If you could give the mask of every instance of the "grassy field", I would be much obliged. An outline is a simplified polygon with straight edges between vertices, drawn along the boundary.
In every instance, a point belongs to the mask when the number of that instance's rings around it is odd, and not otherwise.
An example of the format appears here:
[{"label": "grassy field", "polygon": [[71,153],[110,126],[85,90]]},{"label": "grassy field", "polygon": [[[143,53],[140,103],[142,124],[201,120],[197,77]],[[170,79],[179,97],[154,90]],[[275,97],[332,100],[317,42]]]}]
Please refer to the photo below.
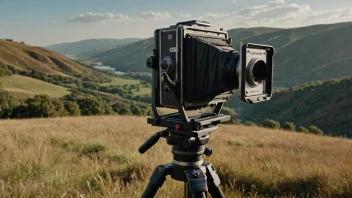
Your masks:
[{"label": "grassy field", "polygon": [[3,89],[9,92],[16,98],[25,98],[32,97],[35,95],[42,94],[46,94],[53,98],[59,98],[70,93],[67,88],[55,85],[42,81],[33,78],[17,75],[12,75],[14,76],[10,76],[0,77],[0,82],[2,85]]},{"label": "grassy field", "polygon": [[[161,129],[147,125],[145,117],[133,117],[103,116],[101,117],[85,117],[0,121],[0,197],[139,197],[144,189],[153,170],[158,164],[167,163],[172,160],[171,147],[167,145],[164,139],[142,156],[137,151],[138,147],[150,136]],[[351,140],[272,130],[255,127],[249,127],[234,125],[221,125],[218,130],[211,134],[209,147],[214,149],[212,157],[203,157],[215,166],[222,181],[222,187],[228,197],[294,197],[352,197],[352,144]],[[183,183],[168,179],[159,191],[156,197],[183,197]]]},{"label": "grassy field", "polygon": [[139,84],[141,83],[137,80],[129,79],[127,79],[115,77],[113,79],[112,77],[112,82],[106,83],[102,83],[99,85],[104,86],[116,86],[121,85],[119,86],[128,85],[135,84]]}]

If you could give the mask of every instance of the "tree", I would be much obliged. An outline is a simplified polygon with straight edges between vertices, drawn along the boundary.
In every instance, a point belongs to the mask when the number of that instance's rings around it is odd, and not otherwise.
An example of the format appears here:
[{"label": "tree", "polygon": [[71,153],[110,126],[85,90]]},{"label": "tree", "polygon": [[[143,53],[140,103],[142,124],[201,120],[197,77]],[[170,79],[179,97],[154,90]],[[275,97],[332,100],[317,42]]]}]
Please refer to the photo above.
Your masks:
[{"label": "tree", "polygon": [[323,131],[316,126],[312,125],[308,127],[308,130],[312,133],[318,135],[322,135],[325,133]]},{"label": "tree", "polygon": [[132,109],[132,114],[135,115],[140,116],[144,114],[139,107],[135,107],[133,108]]},{"label": "tree", "polygon": [[66,110],[64,105],[63,102],[62,102],[58,100],[53,100],[52,103],[55,107],[55,113],[54,113],[55,115],[53,116],[60,117],[61,117],[69,115],[69,112]]},{"label": "tree", "polygon": [[81,112],[79,106],[76,102],[66,101],[64,103],[65,108],[68,113],[68,115],[73,116],[77,116],[81,115]]},{"label": "tree", "polygon": [[292,122],[286,122],[284,123],[282,128],[287,131],[296,131],[296,127],[294,123]]},{"label": "tree", "polygon": [[12,97],[8,92],[1,90],[0,91],[0,118],[4,118],[9,117],[12,109],[13,108]]},{"label": "tree", "polygon": [[103,115],[105,111],[104,108],[103,102],[92,96],[86,96],[88,97],[78,99],[77,102],[78,106],[79,105],[81,112],[82,115]]},{"label": "tree", "polygon": [[132,115],[132,111],[131,113],[130,109],[126,108],[121,108],[118,112],[119,115]]},{"label": "tree", "polygon": [[265,119],[263,125],[263,127],[267,128],[276,129],[280,129],[280,122],[268,119]]},{"label": "tree", "polygon": [[49,96],[47,95],[37,95],[33,98],[29,98],[25,100],[24,105],[25,103],[26,115],[22,115],[29,118],[40,117],[52,117],[56,116],[56,106],[50,100]]}]

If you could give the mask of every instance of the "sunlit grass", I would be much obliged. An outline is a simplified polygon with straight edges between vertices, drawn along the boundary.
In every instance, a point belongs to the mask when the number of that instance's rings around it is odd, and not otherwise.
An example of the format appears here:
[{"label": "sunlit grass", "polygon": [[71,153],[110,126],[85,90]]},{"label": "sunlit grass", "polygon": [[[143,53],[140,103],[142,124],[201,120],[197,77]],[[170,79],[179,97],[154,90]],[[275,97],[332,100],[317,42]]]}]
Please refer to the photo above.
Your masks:
[{"label": "sunlit grass", "polygon": [[[0,197],[140,197],[154,168],[159,164],[168,163],[172,160],[171,148],[164,139],[143,155],[139,154],[137,149],[149,136],[162,129],[146,125],[146,117],[136,117],[104,116],[102,117],[86,117],[0,121]],[[342,139],[289,132],[270,130],[257,127],[249,127],[234,125],[221,125],[218,130],[211,134],[209,146],[214,151],[212,157],[203,157],[215,166],[222,181],[222,186],[227,197],[285,196],[320,197],[352,197],[352,140]],[[168,178],[163,187],[159,191],[156,197],[183,197],[183,184],[172,180]]]}]

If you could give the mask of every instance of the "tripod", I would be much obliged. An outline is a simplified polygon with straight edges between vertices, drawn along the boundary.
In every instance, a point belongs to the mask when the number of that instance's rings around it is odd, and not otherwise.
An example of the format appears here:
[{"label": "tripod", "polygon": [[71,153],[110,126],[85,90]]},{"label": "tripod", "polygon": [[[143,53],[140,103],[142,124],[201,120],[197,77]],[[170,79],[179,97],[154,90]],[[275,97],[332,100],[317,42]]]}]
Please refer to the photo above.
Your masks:
[{"label": "tripod", "polygon": [[168,128],[165,130],[157,133],[147,140],[139,149],[139,153],[144,153],[156,143],[162,137],[166,138],[168,144],[172,146],[173,162],[168,164],[160,165],[155,169],[145,190],[141,198],[150,198],[155,196],[159,188],[161,188],[168,175],[170,175],[172,179],[184,182],[184,198],[206,198],[208,191],[213,198],[223,198],[224,196],[220,186],[220,180],[213,166],[209,163],[204,163],[202,155],[210,156],[212,154],[212,150],[204,147],[209,141],[209,134],[217,128],[216,126],[211,126],[211,127],[196,131],[186,130],[179,130],[179,128]]}]

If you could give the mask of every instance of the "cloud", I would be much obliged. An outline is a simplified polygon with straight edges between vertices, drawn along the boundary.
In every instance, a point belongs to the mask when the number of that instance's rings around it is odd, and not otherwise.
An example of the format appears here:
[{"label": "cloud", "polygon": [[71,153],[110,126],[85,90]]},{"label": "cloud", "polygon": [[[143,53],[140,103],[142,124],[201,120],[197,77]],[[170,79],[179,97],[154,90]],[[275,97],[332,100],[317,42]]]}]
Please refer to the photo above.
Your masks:
[{"label": "cloud", "polygon": [[163,20],[170,19],[171,17],[170,13],[168,12],[146,12],[141,14],[141,18],[145,20]]},{"label": "cloud", "polygon": [[247,26],[266,25],[274,24],[278,22],[282,23],[286,22],[290,22],[297,19],[300,15],[308,14],[312,10],[310,6],[306,4],[300,4],[294,3],[288,4],[283,0],[276,0],[266,4],[249,6],[233,12],[229,13],[206,13],[199,17],[199,19],[204,20],[211,20],[222,23],[226,20],[231,22],[232,24],[237,25]]},{"label": "cloud", "polygon": [[274,4],[284,4],[285,2],[285,0],[271,0],[271,2],[269,3]]},{"label": "cloud", "polygon": [[86,12],[88,13],[80,14],[76,15],[67,20],[69,21],[67,22],[84,23],[106,23],[111,22],[128,24],[129,23],[141,21],[145,21],[152,20],[150,21],[159,20],[163,20],[174,19],[172,18],[178,19],[182,18],[183,19],[190,18],[191,16],[190,14],[182,13],[159,12],[145,12],[140,15],[135,17],[117,13],[117,14],[112,13],[108,12],[104,13],[100,13]]},{"label": "cloud", "polygon": [[129,16],[121,14],[115,14],[107,12],[105,13],[99,13],[87,12],[89,13],[81,14],[77,15],[73,17],[68,20],[69,22],[84,23],[95,23],[100,22],[104,23],[109,22],[128,22],[129,18]]},{"label": "cloud", "polygon": [[310,17],[310,19],[319,20],[337,19],[347,17],[352,17],[352,8],[345,8],[343,9],[337,9],[325,11],[319,11],[313,12],[313,13]]}]

